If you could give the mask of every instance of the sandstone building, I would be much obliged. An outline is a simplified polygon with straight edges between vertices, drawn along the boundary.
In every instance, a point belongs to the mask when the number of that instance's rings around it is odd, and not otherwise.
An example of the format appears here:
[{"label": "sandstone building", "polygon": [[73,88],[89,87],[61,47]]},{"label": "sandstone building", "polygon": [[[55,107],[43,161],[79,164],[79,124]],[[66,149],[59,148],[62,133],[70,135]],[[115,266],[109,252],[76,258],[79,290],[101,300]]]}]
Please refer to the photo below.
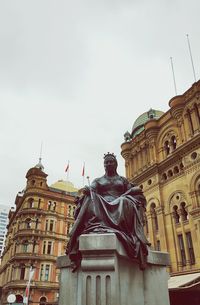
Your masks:
[{"label": "sandstone building", "polygon": [[27,181],[25,190],[17,194],[15,204],[16,206],[15,211],[11,210],[9,214],[9,222],[5,248],[2,258],[2,263],[0,267],[0,285],[2,288],[2,293],[1,304],[7,304],[7,296],[12,293],[16,295],[16,303],[23,303],[26,287],[29,276],[30,267],[34,268],[34,273],[30,289],[29,304],[57,304],[59,295],[58,278],[58,269],[56,269],[56,260],[58,256],[64,255],[67,240],[67,236],[73,223],[73,212],[75,208],[74,199],[77,191],[72,184],[67,184],[61,180],[51,186],[47,186],[47,176],[40,161],[36,166],[28,170],[26,175]]},{"label": "sandstone building", "polygon": [[198,289],[200,280],[200,166],[200,81],[198,81],[182,95],[176,96],[169,101],[170,109],[165,113],[151,109],[151,110],[141,115],[135,122],[131,133],[125,132],[125,141],[121,147],[121,151],[122,155],[125,160],[126,175],[129,180],[142,188],[147,199],[147,207],[145,219],[145,227],[146,233],[154,249],[169,252],[171,259],[170,272],[172,276],[178,276],[176,284],[171,284],[173,289],[177,289],[184,285],[188,289],[187,291]]}]

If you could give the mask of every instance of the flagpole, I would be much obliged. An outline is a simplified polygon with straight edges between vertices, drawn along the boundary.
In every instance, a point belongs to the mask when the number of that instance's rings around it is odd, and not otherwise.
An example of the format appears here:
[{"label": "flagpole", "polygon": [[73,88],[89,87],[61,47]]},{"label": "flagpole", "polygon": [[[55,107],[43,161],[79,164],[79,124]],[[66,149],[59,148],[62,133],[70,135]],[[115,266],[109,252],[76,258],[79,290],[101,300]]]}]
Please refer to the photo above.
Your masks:
[{"label": "flagpole", "polygon": [[25,292],[25,300],[24,304],[27,305],[28,305],[29,301],[29,293],[31,280],[34,274],[34,268],[33,270],[32,266],[30,266],[29,277]]},{"label": "flagpole", "polygon": [[83,165],[82,175],[83,179],[82,184],[83,182],[83,186],[84,188],[85,180],[85,161]]},{"label": "flagpole", "polygon": [[173,64],[173,60],[171,56],[170,58],[172,71],[174,84],[175,95],[177,95],[177,90],[175,76]]},{"label": "flagpole", "polygon": [[41,141],[40,154],[39,161],[41,164],[42,157],[43,143],[43,141]]},{"label": "flagpole", "polygon": [[196,76],[193,60],[192,53],[190,44],[189,35],[187,34],[186,33],[188,46],[190,57],[191,62],[193,71],[194,80],[196,83]]},{"label": "flagpole", "polygon": [[68,164],[67,177],[67,181],[69,181],[69,161],[68,159]]}]

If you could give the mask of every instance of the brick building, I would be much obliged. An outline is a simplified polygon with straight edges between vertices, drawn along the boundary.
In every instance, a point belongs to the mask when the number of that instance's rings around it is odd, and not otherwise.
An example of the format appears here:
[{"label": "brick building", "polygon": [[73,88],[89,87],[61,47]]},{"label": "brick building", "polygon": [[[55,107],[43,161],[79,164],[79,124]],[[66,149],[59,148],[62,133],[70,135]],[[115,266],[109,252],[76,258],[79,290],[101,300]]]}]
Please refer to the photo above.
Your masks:
[{"label": "brick building", "polygon": [[47,185],[47,176],[40,161],[36,166],[28,170],[26,175],[27,181],[25,190],[16,196],[15,205],[15,210],[10,210],[8,229],[5,247],[0,268],[0,282],[2,289],[2,293],[1,304],[7,304],[7,296],[12,293],[16,295],[16,303],[23,303],[23,298],[29,276],[31,266],[34,270],[34,274],[31,282],[29,304],[57,304],[59,295],[58,284],[59,271],[56,267],[56,261],[57,257],[64,254],[67,240],[67,236],[73,223],[73,212],[75,208],[74,200],[77,190],[71,183],[67,183],[61,180],[52,185],[51,187]]}]

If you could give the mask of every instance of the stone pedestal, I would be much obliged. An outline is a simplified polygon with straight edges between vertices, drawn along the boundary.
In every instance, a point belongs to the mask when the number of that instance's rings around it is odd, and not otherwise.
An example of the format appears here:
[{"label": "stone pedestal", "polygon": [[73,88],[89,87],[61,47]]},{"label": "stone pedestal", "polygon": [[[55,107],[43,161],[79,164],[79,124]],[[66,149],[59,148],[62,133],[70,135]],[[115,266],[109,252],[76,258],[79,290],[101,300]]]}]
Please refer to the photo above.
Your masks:
[{"label": "stone pedestal", "polygon": [[143,271],[140,270],[137,262],[130,261],[125,252],[124,248],[118,240],[115,234],[90,234],[81,236],[79,248],[82,253],[82,259],[81,266],[76,272],[72,273],[69,260],[67,256],[59,257],[57,262],[58,266],[61,270],[59,300],[59,305],[161,305],[169,305],[168,287],[167,286],[168,275],[166,271],[166,265],[169,265],[169,255],[166,253],[153,251],[149,251],[147,268]]}]

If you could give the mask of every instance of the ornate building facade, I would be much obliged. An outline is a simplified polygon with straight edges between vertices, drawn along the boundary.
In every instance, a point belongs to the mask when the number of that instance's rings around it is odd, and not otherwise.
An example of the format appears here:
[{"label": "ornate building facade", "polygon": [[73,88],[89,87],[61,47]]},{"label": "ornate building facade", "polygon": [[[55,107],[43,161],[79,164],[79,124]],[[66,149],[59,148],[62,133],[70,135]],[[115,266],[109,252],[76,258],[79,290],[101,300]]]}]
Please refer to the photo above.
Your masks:
[{"label": "ornate building facade", "polygon": [[10,294],[16,294],[16,303],[23,303],[23,299],[29,277],[30,268],[34,268],[34,274],[31,283],[29,295],[29,304],[57,304],[59,292],[58,281],[59,271],[56,267],[56,261],[57,257],[64,254],[67,241],[67,236],[73,224],[73,212],[75,208],[74,199],[77,192],[73,185],[64,183],[64,181],[59,181],[50,187],[47,184],[47,176],[40,161],[36,166],[30,169],[26,174],[27,182],[25,190],[17,194],[15,203],[16,207],[14,211],[10,210],[8,229],[5,247],[0,268],[0,277],[2,292],[1,304],[7,304],[7,296]]},{"label": "ornate building facade", "polygon": [[198,81],[182,95],[176,96],[169,101],[170,109],[165,113],[151,109],[150,111],[141,115],[135,122],[131,133],[126,132],[124,136],[126,141],[121,145],[122,155],[125,160],[126,174],[127,178],[132,182],[140,186],[143,190],[147,200],[147,204],[145,226],[146,233],[154,249],[169,252],[171,260],[170,271],[171,275],[181,275],[194,274],[193,280],[199,276],[200,260],[200,81]]}]

